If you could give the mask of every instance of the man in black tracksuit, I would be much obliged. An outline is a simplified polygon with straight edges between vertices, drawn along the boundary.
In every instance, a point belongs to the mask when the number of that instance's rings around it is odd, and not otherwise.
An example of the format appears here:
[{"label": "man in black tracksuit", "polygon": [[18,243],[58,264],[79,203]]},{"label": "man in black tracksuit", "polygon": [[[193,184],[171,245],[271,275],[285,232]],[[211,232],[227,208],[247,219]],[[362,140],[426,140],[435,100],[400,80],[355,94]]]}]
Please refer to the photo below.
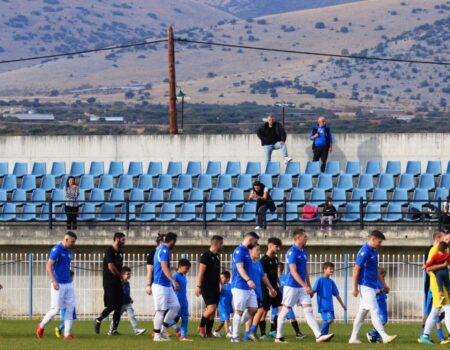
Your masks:
[{"label": "man in black tracksuit", "polygon": [[257,129],[257,137],[261,140],[261,143],[264,148],[266,162],[271,161],[271,154],[274,149],[281,149],[284,158],[284,162],[287,163],[292,160],[288,155],[288,151],[285,143],[286,139],[286,133],[283,127],[280,123],[276,121],[273,115],[268,115],[267,122]]},{"label": "man in black tracksuit", "polygon": [[321,172],[325,171],[326,162],[328,157],[328,154],[332,152],[333,142],[333,136],[330,128],[326,125],[326,121],[325,117],[321,116],[318,120],[318,124],[314,126],[309,136],[313,143],[312,147],[313,151],[313,161],[322,161],[321,168]]}]

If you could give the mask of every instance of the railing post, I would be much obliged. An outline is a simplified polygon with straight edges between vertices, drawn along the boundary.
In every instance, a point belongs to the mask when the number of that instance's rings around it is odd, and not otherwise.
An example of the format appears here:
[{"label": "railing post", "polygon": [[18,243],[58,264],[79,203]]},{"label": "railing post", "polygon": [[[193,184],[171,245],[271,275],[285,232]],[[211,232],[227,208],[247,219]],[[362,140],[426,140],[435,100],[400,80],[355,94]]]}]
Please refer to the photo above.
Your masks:
[{"label": "railing post", "polygon": [[442,219],[441,206],[442,204],[440,196],[438,199],[438,206],[437,210],[438,220],[438,226],[440,232],[442,229]]},{"label": "railing post", "polygon": [[206,209],[207,211],[206,207],[206,203],[207,203],[205,198],[203,198],[202,215],[203,229],[206,230],[207,228],[207,223],[206,216],[207,214]]},{"label": "railing post", "polygon": [[29,254],[28,257],[28,297],[29,301],[28,308],[28,319],[32,321],[33,313],[33,254]]},{"label": "railing post", "polygon": [[126,203],[126,229],[129,230],[130,224],[130,207],[129,198],[127,198]]},{"label": "railing post", "polygon": [[346,324],[348,323],[348,278],[349,258],[348,254],[345,254],[344,259],[344,269],[345,273],[344,278],[344,305],[346,305],[347,307],[345,311],[344,309],[344,323]]},{"label": "railing post", "polygon": [[363,212],[363,199],[364,198],[360,197],[359,205],[360,219],[360,229],[362,230],[364,229]]},{"label": "railing post", "polygon": [[283,230],[286,230],[287,228],[287,214],[286,212],[287,208],[287,204],[286,197],[283,197],[283,222],[282,220],[283,226]]},{"label": "railing post", "polygon": [[52,230],[53,226],[53,202],[51,197],[50,196],[49,203],[49,229]]}]

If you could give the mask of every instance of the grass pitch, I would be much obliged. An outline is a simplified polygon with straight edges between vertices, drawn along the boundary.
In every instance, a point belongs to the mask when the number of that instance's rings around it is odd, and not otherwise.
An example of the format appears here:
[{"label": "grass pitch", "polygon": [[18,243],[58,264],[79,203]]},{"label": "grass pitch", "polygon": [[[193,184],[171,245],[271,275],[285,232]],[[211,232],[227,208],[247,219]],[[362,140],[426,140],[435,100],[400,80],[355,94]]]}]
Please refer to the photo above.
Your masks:
[{"label": "grass pitch", "polygon": [[[279,348],[291,350],[298,349],[307,350],[320,349],[364,349],[380,347],[384,349],[421,349],[428,346],[416,343],[420,330],[420,325],[387,325],[386,329],[389,334],[398,334],[399,338],[395,343],[387,345],[379,344],[369,344],[365,336],[366,332],[370,330],[369,324],[363,327],[360,337],[364,344],[359,345],[348,345],[348,341],[351,330],[351,325],[336,324],[331,326],[331,331],[336,334],[331,343],[316,344],[311,331],[306,324],[301,324],[301,330],[308,336],[302,340],[296,340],[290,325],[286,323],[285,332],[289,344],[276,344],[270,341],[232,343],[223,337],[204,339],[199,337],[196,333],[197,324],[193,322],[189,325],[189,335],[195,340],[189,343],[181,342],[174,338],[170,342],[162,343],[154,343],[150,336],[151,322],[140,322],[139,327],[148,329],[146,334],[139,336],[135,336],[128,321],[124,319],[119,328],[121,335],[113,337],[105,335],[110,322],[103,322],[101,335],[94,334],[93,321],[74,321],[73,332],[77,339],[70,341],[66,341],[56,338],[54,334],[54,328],[60,323],[55,321],[50,323],[46,328],[44,339],[37,339],[35,335],[35,328],[37,321],[0,321],[0,335],[4,337],[0,341],[0,350],[31,350],[35,349],[44,350],[53,350],[69,349],[80,350],[84,349],[89,350],[103,349],[114,350],[166,349],[189,350],[217,350],[227,348],[248,350],[257,348],[263,350]],[[436,339],[435,333],[431,337]]]}]

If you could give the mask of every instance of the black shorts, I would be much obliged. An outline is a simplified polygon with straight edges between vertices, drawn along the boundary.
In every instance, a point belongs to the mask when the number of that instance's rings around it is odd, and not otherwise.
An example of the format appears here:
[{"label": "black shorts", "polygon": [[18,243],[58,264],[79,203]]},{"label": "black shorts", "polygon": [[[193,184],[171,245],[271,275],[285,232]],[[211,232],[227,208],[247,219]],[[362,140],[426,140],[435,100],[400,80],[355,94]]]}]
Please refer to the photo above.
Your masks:
[{"label": "black shorts", "polygon": [[219,301],[220,291],[216,290],[212,291],[210,290],[206,290],[202,289],[202,296],[206,306],[211,305],[218,305]]},{"label": "black shorts", "polygon": [[269,311],[271,308],[280,307],[282,304],[282,297],[280,291],[277,289],[276,288],[277,295],[275,298],[271,298],[268,293],[263,293],[263,307],[265,311]]},{"label": "black shorts", "polygon": [[123,304],[123,290],[121,285],[105,285],[103,286],[104,290],[104,306],[107,307],[115,309],[120,308]]}]

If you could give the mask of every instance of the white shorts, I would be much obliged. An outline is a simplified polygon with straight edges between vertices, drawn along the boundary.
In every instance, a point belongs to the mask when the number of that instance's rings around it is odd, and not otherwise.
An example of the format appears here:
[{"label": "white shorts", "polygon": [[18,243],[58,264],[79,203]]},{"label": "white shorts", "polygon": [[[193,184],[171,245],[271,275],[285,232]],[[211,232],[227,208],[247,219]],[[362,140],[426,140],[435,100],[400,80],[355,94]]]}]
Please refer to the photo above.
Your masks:
[{"label": "white shorts", "polygon": [[152,287],[152,291],[154,302],[154,307],[155,311],[165,311],[172,308],[180,306],[178,299],[175,292],[172,287],[167,287],[153,283]]},{"label": "white shorts", "polygon": [[[75,295],[73,285],[73,283],[67,283],[63,284],[59,284],[59,290],[55,290],[52,283],[51,286],[51,308],[59,310],[63,308],[70,310],[74,310],[72,309],[75,308]],[[73,315],[73,311],[68,311],[70,312],[66,312],[66,319],[71,319]]]},{"label": "white shorts", "polygon": [[360,304],[359,308],[361,309],[368,310],[373,310],[378,308],[378,306],[376,298],[376,291],[374,288],[366,287],[368,286],[359,285],[360,295]]},{"label": "white shorts", "polygon": [[310,295],[305,292],[304,288],[297,288],[293,287],[285,286],[283,290],[283,294],[282,305],[284,305],[292,308],[293,307],[297,305],[312,305],[312,301]]},{"label": "white shorts", "polygon": [[248,308],[258,308],[257,297],[255,292],[256,291],[252,289],[250,290],[245,290],[236,288],[232,288],[231,290],[233,299],[233,306],[234,310],[243,311],[247,309]]}]

